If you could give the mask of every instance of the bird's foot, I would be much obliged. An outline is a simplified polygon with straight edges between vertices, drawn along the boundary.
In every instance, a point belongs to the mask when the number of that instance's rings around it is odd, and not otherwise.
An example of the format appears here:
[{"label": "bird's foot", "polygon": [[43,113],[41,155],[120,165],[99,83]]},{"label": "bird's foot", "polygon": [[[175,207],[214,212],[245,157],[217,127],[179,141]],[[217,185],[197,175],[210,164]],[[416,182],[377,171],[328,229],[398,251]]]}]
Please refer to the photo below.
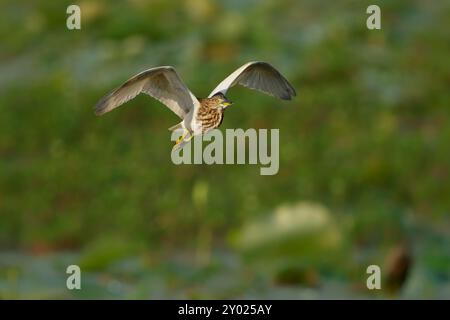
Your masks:
[{"label": "bird's foot", "polygon": [[[189,133],[191,132],[186,132],[186,133],[179,137],[179,138],[176,142],[173,148],[173,149],[177,149],[184,146],[184,144],[190,141],[193,137],[193,135]],[[186,140],[186,138],[189,134],[189,136]]]},{"label": "bird's foot", "polygon": [[179,137],[176,141],[176,145],[180,144],[186,137],[188,134],[188,132],[185,133]]}]

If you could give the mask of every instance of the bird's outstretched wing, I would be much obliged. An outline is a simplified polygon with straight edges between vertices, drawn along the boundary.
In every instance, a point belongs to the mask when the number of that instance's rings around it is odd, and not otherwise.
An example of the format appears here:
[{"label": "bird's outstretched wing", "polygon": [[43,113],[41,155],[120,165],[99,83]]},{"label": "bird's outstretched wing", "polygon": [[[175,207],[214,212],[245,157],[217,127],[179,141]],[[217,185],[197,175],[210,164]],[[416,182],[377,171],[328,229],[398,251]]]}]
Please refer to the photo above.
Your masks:
[{"label": "bird's outstretched wing", "polygon": [[132,99],[142,92],[147,94],[158,100],[164,104],[182,119],[184,118],[195,105],[199,103],[195,96],[189,90],[177,74],[173,67],[167,66],[163,66],[146,70],[136,75],[127,81],[122,85],[101,99],[95,106],[95,114],[100,115],[106,113]]},{"label": "bird's outstretched wing", "polygon": [[241,85],[248,88],[257,90],[272,96],[285,100],[290,100],[292,97],[297,95],[294,89],[286,79],[273,67],[269,64],[264,62],[254,61],[256,62],[250,62],[237,69],[219,84],[211,93],[208,97],[211,97],[218,93],[221,93],[225,95],[228,89],[237,84]]}]

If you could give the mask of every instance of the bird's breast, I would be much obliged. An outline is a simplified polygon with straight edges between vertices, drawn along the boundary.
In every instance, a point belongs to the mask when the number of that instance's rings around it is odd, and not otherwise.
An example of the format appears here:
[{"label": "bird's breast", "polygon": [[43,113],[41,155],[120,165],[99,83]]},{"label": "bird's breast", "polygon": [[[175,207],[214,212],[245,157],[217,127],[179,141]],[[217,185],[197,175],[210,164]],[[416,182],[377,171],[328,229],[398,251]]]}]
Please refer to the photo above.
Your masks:
[{"label": "bird's breast", "polygon": [[202,129],[202,133],[206,133],[205,132],[216,128],[220,126],[223,120],[223,110],[219,108],[200,108],[200,109],[197,115],[197,119],[198,121],[201,125]]}]

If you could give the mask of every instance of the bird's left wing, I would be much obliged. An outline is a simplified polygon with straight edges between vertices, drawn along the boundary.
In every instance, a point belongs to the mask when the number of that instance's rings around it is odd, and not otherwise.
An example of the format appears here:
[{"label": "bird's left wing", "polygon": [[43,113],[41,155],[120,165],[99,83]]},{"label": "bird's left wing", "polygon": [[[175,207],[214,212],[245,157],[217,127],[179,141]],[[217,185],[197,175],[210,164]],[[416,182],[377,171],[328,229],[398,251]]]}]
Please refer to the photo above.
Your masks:
[{"label": "bird's left wing", "polygon": [[158,100],[164,104],[183,120],[188,112],[199,103],[195,96],[193,95],[180,78],[173,67],[167,66],[163,66],[146,70],[136,75],[127,81],[122,85],[101,99],[95,107],[95,114],[100,115],[106,113],[132,99],[142,92],[147,94]]},{"label": "bird's left wing", "polygon": [[286,79],[273,67],[269,64],[264,62],[254,61],[255,62],[250,62],[242,66],[236,70],[225,79],[210,93],[209,97],[211,97],[218,93],[221,93],[225,95],[228,89],[237,84],[241,85],[248,88],[257,90],[272,96],[285,100],[289,100],[297,94],[294,89]]}]

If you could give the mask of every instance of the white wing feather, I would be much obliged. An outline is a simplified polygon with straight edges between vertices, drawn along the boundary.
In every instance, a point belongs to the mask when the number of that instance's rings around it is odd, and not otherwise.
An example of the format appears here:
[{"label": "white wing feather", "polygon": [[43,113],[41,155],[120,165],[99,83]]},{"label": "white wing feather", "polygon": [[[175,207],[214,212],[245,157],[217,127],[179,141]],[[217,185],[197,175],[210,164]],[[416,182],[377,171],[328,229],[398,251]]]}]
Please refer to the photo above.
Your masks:
[{"label": "white wing feather", "polygon": [[167,66],[163,66],[146,70],[136,75],[127,81],[122,85],[101,99],[95,107],[95,114],[101,115],[112,110],[117,107],[132,99],[142,92],[158,100],[164,104],[182,119],[185,117],[194,106],[199,105],[199,102],[182,81],[173,67]]},{"label": "white wing feather", "polygon": [[292,97],[297,95],[294,89],[286,79],[273,67],[269,64],[264,62],[254,61],[255,62],[250,62],[242,66],[236,70],[225,79],[210,93],[209,98],[219,93],[226,95],[228,89],[238,84],[248,88],[257,90],[272,96],[285,100],[290,100]]}]

